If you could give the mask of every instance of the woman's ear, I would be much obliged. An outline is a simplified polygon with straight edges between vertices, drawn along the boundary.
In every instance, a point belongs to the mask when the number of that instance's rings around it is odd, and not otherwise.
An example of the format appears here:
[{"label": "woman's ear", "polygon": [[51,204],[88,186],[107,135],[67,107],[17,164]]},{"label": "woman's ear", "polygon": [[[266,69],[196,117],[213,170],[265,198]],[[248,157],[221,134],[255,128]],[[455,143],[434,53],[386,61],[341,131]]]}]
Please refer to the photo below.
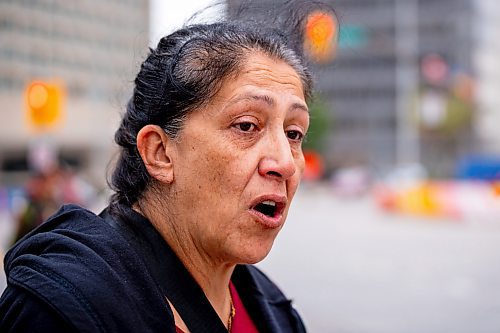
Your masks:
[{"label": "woman's ear", "polygon": [[173,163],[173,143],[172,139],[168,137],[161,127],[154,125],[147,125],[139,131],[137,138],[137,148],[145,166],[150,176],[163,183],[170,183],[174,180]]}]

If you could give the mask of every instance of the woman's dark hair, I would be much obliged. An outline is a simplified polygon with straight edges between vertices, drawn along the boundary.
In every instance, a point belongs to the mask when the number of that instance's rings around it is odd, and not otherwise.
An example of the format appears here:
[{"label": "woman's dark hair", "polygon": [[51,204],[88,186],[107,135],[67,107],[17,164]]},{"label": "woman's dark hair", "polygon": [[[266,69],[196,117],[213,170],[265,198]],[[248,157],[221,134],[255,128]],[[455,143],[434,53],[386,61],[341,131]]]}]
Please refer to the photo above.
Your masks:
[{"label": "woman's dark hair", "polygon": [[138,151],[136,145],[137,134],[145,125],[154,124],[162,127],[170,137],[175,138],[181,129],[186,115],[190,112],[210,101],[219,90],[225,79],[239,72],[251,52],[260,52],[271,57],[285,62],[295,70],[301,79],[306,100],[311,97],[312,81],[301,52],[302,42],[298,40],[296,31],[301,25],[300,20],[295,20],[293,24],[289,19],[283,22],[289,29],[265,28],[256,23],[228,22],[192,25],[184,27],[161,39],[156,49],[152,50],[143,63],[135,80],[135,87],[120,126],[115,135],[115,141],[121,148],[119,157],[109,185],[115,192],[111,199],[111,206],[117,208],[119,203],[131,206],[137,201],[151,180]]}]

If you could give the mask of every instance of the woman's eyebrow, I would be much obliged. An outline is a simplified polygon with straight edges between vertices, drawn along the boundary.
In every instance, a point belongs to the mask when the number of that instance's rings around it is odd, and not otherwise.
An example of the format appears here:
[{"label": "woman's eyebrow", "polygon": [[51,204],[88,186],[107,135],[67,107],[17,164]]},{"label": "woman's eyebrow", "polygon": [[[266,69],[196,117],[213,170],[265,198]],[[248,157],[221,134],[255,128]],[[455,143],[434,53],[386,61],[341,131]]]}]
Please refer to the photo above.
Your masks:
[{"label": "woman's eyebrow", "polygon": [[305,104],[301,103],[293,103],[291,107],[290,106],[290,110],[294,110],[298,109],[306,112],[309,113],[309,109],[308,108]]},{"label": "woman's eyebrow", "polygon": [[268,106],[272,107],[276,104],[274,99],[271,97],[267,95],[250,95],[249,97],[252,99],[265,102]]}]

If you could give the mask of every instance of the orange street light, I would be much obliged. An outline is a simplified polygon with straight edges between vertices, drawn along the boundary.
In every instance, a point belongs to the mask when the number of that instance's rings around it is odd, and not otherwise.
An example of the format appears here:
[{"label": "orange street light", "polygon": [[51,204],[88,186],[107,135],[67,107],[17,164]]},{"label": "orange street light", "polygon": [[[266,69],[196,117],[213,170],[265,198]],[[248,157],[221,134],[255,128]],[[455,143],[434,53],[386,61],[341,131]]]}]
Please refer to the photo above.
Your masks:
[{"label": "orange street light", "polygon": [[27,112],[27,117],[31,125],[38,129],[46,129],[57,124],[62,115],[62,110],[63,90],[61,86],[55,83],[51,83],[40,81],[31,81],[25,89],[25,101]]}]

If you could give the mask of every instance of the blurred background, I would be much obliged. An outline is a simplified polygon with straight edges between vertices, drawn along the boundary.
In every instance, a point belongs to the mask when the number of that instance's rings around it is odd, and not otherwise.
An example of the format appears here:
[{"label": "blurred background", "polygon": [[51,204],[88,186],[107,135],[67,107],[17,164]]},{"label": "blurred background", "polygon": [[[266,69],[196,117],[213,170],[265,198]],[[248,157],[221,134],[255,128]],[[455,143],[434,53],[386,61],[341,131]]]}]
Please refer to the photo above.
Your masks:
[{"label": "blurred background", "polygon": [[[304,147],[308,166],[287,223],[270,256],[260,265],[295,302],[310,332],[407,332],[500,332],[500,137],[500,2],[491,0],[329,0],[337,14],[312,12],[304,27],[306,38],[304,47],[315,75],[317,92],[311,104],[311,129]],[[132,89],[133,79],[150,46],[154,46],[160,37],[181,26],[191,15],[211,4],[208,0],[184,0],[181,4],[159,0],[0,0],[0,227],[0,257],[21,236],[40,223],[64,202],[76,202],[97,212],[105,206],[109,193],[105,180],[115,153],[113,135]],[[243,1],[229,0],[201,14],[203,21],[234,15]],[[281,7],[283,1],[253,0],[247,15],[257,17]],[[0,273],[0,291],[5,287],[5,277]]]}]

